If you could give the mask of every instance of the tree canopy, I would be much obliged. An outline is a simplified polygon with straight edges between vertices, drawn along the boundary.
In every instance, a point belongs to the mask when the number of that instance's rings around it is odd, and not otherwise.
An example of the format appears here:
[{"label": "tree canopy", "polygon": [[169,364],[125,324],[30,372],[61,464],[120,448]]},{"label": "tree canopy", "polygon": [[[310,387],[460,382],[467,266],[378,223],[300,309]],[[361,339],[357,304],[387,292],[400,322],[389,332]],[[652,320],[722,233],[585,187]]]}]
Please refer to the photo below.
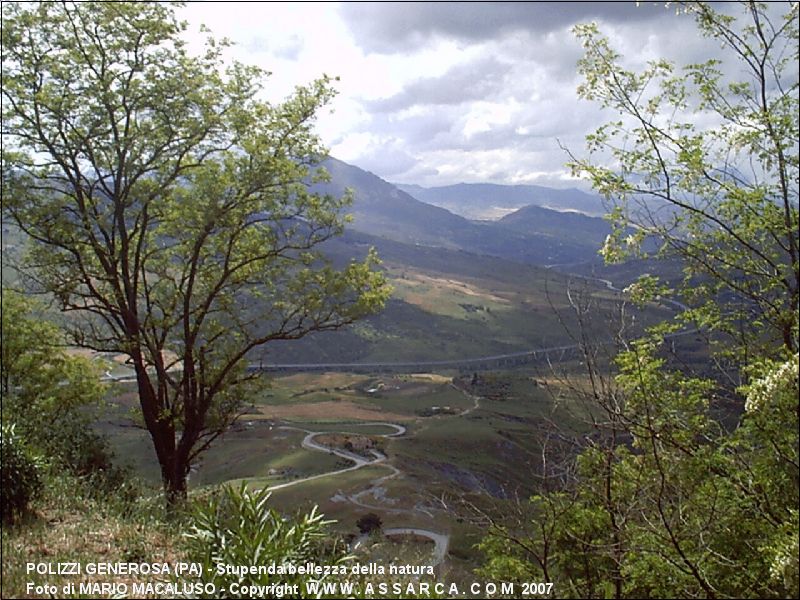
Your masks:
[{"label": "tree canopy", "polygon": [[338,270],[320,253],[320,244],[342,232],[348,199],[310,193],[308,184],[326,175],[316,167],[326,154],[313,129],[315,115],[334,96],[328,76],[296,89],[284,102],[273,104],[260,99],[268,74],[258,68],[223,62],[224,43],[209,38],[204,55],[190,55],[182,38],[186,25],[176,20],[171,5],[159,3],[4,3],[3,26],[3,209],[32,241],[22,269],[34,290],[47,293],[67,315],[75,344],[99,351],[126,354],[135,370],[142,415],[155,447],[169,499],[184,496],[189,465],[234,420],[259,376],[246,370],[250,351],[278,339],[296,339],[310,332],[337,329],[382,306],[388,291],[373,253]]},{"label": "tree canopy", "polygon": [[[723,57],[680,69],[665,60],[652,61],[643,71],[629,70],[596,25],[579,26],[575,32],[586,50],[578,68],[585,78],[578,94],[620,115],[588,137],[588,158],[571,156],[574,172],[586,175],[611,203],[615,231],[601,251],[608,261],[646,255],[652,239],[659,243],[658,256],[678,256],[684,265],[685,277],[673,290],[650,274],[628,289],[637,301],[649,301],[665,294],[680,294],[687,305],[674,321],[654,327],[643,338],[629,342],[615,358],[613,376],[607,379],[588,348],[584,356],[591,375],[583,395],[590,401],[591,429],[574,464],[527,504],[522,526],[497,521],[481,545],[489,559],[481,572],[495,579],[555,581],[558,594],[565,597],[796,597],[798,593],[798,500],[800,496],[800,443],[798,439],[798,128],[798,4],[789,2],[781,15],[773,5],[741,2],[736,15],[727,14],[731,8],[692,2],[678,5],[695,18],[700,33],[723,45]],[[708,334],[712,343],[700,371],[666,351],[665,335],[689,327]]]},{"label": "tree canopy", "polygon": [[[611,201],[615,232],[602,251],[610,261],[643,254],[642,241],[648,237],[660,241],[659,256],[680,256],[685,266],[686,280],[678,290],[693,308],[683,318],[729,335],[725,343],[744,353],[773,352],[781,346],[790,353],[798,350],[797,308],[800,288],[798,186],[798,60],[798,4],[787,3],[782,15],[772,6],[744,1],[738,17],[716,9],[712,3],[677,3],[679,9],[695,17],[699,34],[721,43],[724,56],[679,68],[665,60],[652,61],[641,73],[623,68],[620,57],[594,25],[579,26],[575,31],[586,52],[578,67],[586,81],[578,89],[579,96],[616,111],[620,119],[606,124],[587,138],[589,158],[572,158],[573,171],[590,179],[594,187]],[[671,292],[651,285],[649,291]]]}]

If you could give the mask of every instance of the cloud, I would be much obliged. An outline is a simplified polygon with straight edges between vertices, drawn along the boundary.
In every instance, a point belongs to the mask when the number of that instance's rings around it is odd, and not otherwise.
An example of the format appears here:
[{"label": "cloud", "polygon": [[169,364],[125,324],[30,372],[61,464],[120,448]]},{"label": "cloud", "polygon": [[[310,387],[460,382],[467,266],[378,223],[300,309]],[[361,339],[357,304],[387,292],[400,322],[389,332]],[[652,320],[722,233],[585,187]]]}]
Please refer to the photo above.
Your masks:
[{"label": "cloud", "polygon": [[664,3],[632,2],[564,2],[522,3],[514,2],[492,3],[400,3],[392,2],[370,3],[343,3],[339,12],[353,30],[355,42],[368,52],[387,53],[409,52],[437,37],[449,38],[471,43],[488,40],[517,31],[524,31],[544,33],[569,26],[577,22],[597,19],[607,22],[622,22],[641,21],[660,18],[665,13]]},{"label": "cloud", "polygon": [[297,35],[293,35],[282,43],[276,46],[273,52],[277,57],[287,60],[297,60],[304,46],[302,38]]},{"label": "cloud", "polygon": [[[568,159],[559,142],[581,156],[586,134],[615,117],[593,103],[577,99],[576,89],[581,80],[576,64],[584,51],[570,30],[577,23],[595,20],[627,69],[640,70],[648,60],[667,57],[679,65],[721,56],[719,43],[699,35],[692,18],[658,2],[629,3],[575,2],[549,3],[374,3],[352,4],[276,3],[265,4],[199,3],[184,10],[187,20],[208,22],[216,33],[237,41],[233,57],[273,72],[264,93],[277,102],[295,88],[325,73],[342,76],[336,84],[339,94],[320,115],[315,127],[334,156],[368,169],[387,179],[425,185],[444,185],[460,181],[531,182],[562,187],[576,185],[564,165]],[[738,15],[743,8],[732,4],[716,4],[715,9]],[[699,127],[709,126],[701,114],[697,116]]]},{"label": "cloud", "polygon": [[399,111],[418,104],[437,105],[456,105],[475,100],[480,100],[496,94],[503,87],[506,74],[510,71],[511,66],[503,63],[493,57],[484,57],[471,62],[458,64],[439,77],[426,77],[414,80],[400,92],[390,97],[364,103],[367,109],[379,112],[388,112]]},{"label": "cloud", "polygon": [[277,41],[271,41],[259,35],[251,36],[243,45],[244,49],[251,54],[257,54],[259,53],[270,54],[278,58],[290,61],[297,60],[304,46],[303,40],[298,34],[293,34],[285,39]]},{"label": "cloud", "polygon": [[407,144],[401,140],[369,133],[362,133],[349,136],[332,147],[332,155],[338,158],[356,165],[363,169],[373,172],[384,178],[389,178],[407,172],[417,165],[418,159],[413,156],[406,150]]},{"label": "cloud", "polygon": [[[346,5],[340,9],[356,41],[369,56],[383,56],[424,66],[390,96],[360,100],[365,116],[358,130],[370,134],[372,140],[362,156],[379,176],[386,161],[392,170],[384,175],[398,181],[435,185],[460,181],[531,182],[556,186],[588,186],[575,181],[565,164],[569,159],[564,147],[581,156],[586,135],[615,115],[577,97],[576,89],[581,78],[576,68],[583,51],[570,29],[578,22],[598,19],[601,31],[621,54],[625,68],[640,69],[651,59],[665,57],[679,64],[704,60],[719,54],[718,45],[698,35],[693,19],[660,5],[625,3],[495,4],[405,4]],[[450,50],[458,47],[457,59],[434,75],[424,73],[425,63],[414,59],[442,48]],[[398,153],[415,159],[406,161],[373,159],[368,152],[379,151],[386,144],[386,158]]]}]

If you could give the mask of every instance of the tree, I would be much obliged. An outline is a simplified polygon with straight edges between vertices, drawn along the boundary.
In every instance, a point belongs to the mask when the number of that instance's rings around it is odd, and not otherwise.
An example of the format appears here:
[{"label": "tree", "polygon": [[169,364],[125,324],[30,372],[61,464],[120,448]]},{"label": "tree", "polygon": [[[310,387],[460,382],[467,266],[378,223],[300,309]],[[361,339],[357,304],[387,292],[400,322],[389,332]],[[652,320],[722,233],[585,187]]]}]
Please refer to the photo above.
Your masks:
[{"label": "tree", "polygon": [[284,103],[272,104],[259,99],[267,73],[236,63],[224,68],[222,54],[225,44],[209,39],[203,56],[190,56],[180,36],[187,26],[177,21],[170,5],[158,3],[43,3],[4,3],[3,133],[6,138],[3,160],[3,209],[33,241],[24,268],[34,289],[48,293],[68,315],[74,342],[83,347],[127,355],[135,371],[142,416],[157,455],[168,503],[184,497],[190,464],[234,421],[245,398],[254,391],[259,374],[247,372],[249,353],[274,340],[299,338],[311,332],[337,329],[381,307],[388,292],[374,253],[337,271],[318,247],[343,229],[348,200],[309,193],[308,184],[325,176],[315,168],[326,153],[312,130],[315,114],[333,95],[329,77],[298,88]]},{"label": "tree", "polygon": [[[765,364],[746,391],[748,409],[735,432],[725,432],[709,410],[711,382],[665,372],[644,343],[636,351],[622,354],[616,399],[625,403],[614,406],[609,395],[601,398],[596,411],[597,425],[606,436],[595,435],[578,457],[575,478],[561,489],[533,496],[525,509],[526,522],[510,524],[497,519],[481,546],[488,557],[481,574],[493,579],[518,581],[553,580],[561,597],[661,598],[666,597],[797,597],[798,591],[797,541],[798,537],[798,381],[796,357],[782,363]],[[617,444],[609,443],[614,430],[618,435]],[[627,444],[620,441],[624,433],[631,439]]]},{"label": "tree", "polygon": [[101,372],[98,366],[87,358],[68,354],[65,350],[65,333],[46,318],[37,302],[4,288],[2,295],[2,332],[0,376],[0,388],[3,398],[3,420],[12,423],[29,445],[53,465],[79,476],[119,475],[111,466],[111,453],[104,437],[92,430],[90,419],[102,402],[106,387],[100,381]]},{"label": "tree", "polygon": [[[621,119],[604,125],[587,138],[589,157],[570,162],[575,173],[586,177],[614,205],[610,217],[616,229],[603,250],[605,258],[616,261],[640,252],[646,237],[661,242],[657,255],[680,257],[685,265],[685,282],[679,289],[693,308],[682,319],[725,333],[737,352],[797,352],[800,267],[798,260],[798,116],[800,109],[796,68],[798,58],[798,4],[790,2],[781,16],[773,6],[751,2],[741,2],[744,20],[718,11],[710,3],[690,2],[676,4],[695,17],[700,34],[721,42],[727,60],[713,59],[678,70],[666,60],[653,61],[640,74],[621,67],[620,58],[594,24],[575,28],[586,52],[578,66],[585,79],[578,94],[618,113]],[[650,292],[670,293],[648,280]],[[698,127],[698,115],[713,126]]]},{"label": "tree", "polygon": [[[581,393],[591,401],[591,435],[586,436],[572,476],[558,489],[535,496],[528,505],[528,523],[515,529],[500,525],[482,544],[489,558],[483,573],[493,578],[552,579],[565,597],[796,597],[798,593],[797,541],[800,482],[798,375],[798,78],[798,4],[790,4],[785,14],[776,16],[774,6],[743,2],[743,20],[719,12],[707,3],[679,3],[683,10],[694,15],[700,32],[721,42],[728,58],[748,76],[737,82],[735,67],[716,59],[678,71],[666,61],[654,61],[643,72],[628,71],[594,24],[576,28],[586,52],[578,67],[586,79],[578,93],[616,111],[620,117],[588,137],[589,159],[571,157],[573,170],[588,177],[611,203],[615,229],[602,250],[607,260],[621,260],[633,254],[646,255],[646,239],[660,242],[659,256],[679,256],[685,266],[685,279],[673,291],[649,275],[629,289],[635,301],[645,301],[677,290],[690,306],[672,323],[660,323],[640,339],[627,343],[615,358],[611,375],[588,345],[583,351],[589,377]],[[709,360],[723,369],[705,369],[702,377],[667,351],[666,337],[689,324],[711,332]],[[700,128],[696,122],[714,122],[712,127]]]}]

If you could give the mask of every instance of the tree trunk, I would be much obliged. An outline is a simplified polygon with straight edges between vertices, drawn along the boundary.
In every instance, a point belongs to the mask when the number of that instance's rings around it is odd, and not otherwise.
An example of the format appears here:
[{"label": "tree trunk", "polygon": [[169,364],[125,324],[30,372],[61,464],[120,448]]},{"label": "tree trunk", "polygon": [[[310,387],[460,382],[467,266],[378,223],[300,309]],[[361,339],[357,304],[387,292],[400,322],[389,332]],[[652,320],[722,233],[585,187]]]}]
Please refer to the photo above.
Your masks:
[{"label": "tree trunk", "polygon": [[162,409],[159,405],[157,393],[153,386],[140,353],[133,351],[132,356],[137,378],[137,384],[140,403],[145,424],[153,442],[160,468],[168,511],[172,511],[176,505],[186,499],[187,491],[186,475],[188,471],[185,460],[180,460],[179,454],[176,449],[174,424],[171,419],[162,417],[160,413]]},{"label": "tree trunk", "polygon": [[168,511],[172,511],[179,505],[187,499],[187,479],[185,474],[186,470],[184,465],[179,465],[177,460],[173,460],[172,468],[165,469],[162,464],[162,479],[164,487],[167,506]]}]

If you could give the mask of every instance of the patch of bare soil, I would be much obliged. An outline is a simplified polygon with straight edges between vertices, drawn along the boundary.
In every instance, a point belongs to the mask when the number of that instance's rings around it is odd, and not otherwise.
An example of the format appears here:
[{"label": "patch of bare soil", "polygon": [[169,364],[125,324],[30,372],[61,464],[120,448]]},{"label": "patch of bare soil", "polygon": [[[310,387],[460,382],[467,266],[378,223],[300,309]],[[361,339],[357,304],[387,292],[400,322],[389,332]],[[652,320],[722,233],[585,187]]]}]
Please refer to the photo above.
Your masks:
[{"label": "patch of bare soil", "polygon": [[326,401],[322,402],[262,407],[259,412],[267,418],[278,419],[327,420],[399,421],[407,421],[413,419],[413,416],[383,411],[348,401]]}]

